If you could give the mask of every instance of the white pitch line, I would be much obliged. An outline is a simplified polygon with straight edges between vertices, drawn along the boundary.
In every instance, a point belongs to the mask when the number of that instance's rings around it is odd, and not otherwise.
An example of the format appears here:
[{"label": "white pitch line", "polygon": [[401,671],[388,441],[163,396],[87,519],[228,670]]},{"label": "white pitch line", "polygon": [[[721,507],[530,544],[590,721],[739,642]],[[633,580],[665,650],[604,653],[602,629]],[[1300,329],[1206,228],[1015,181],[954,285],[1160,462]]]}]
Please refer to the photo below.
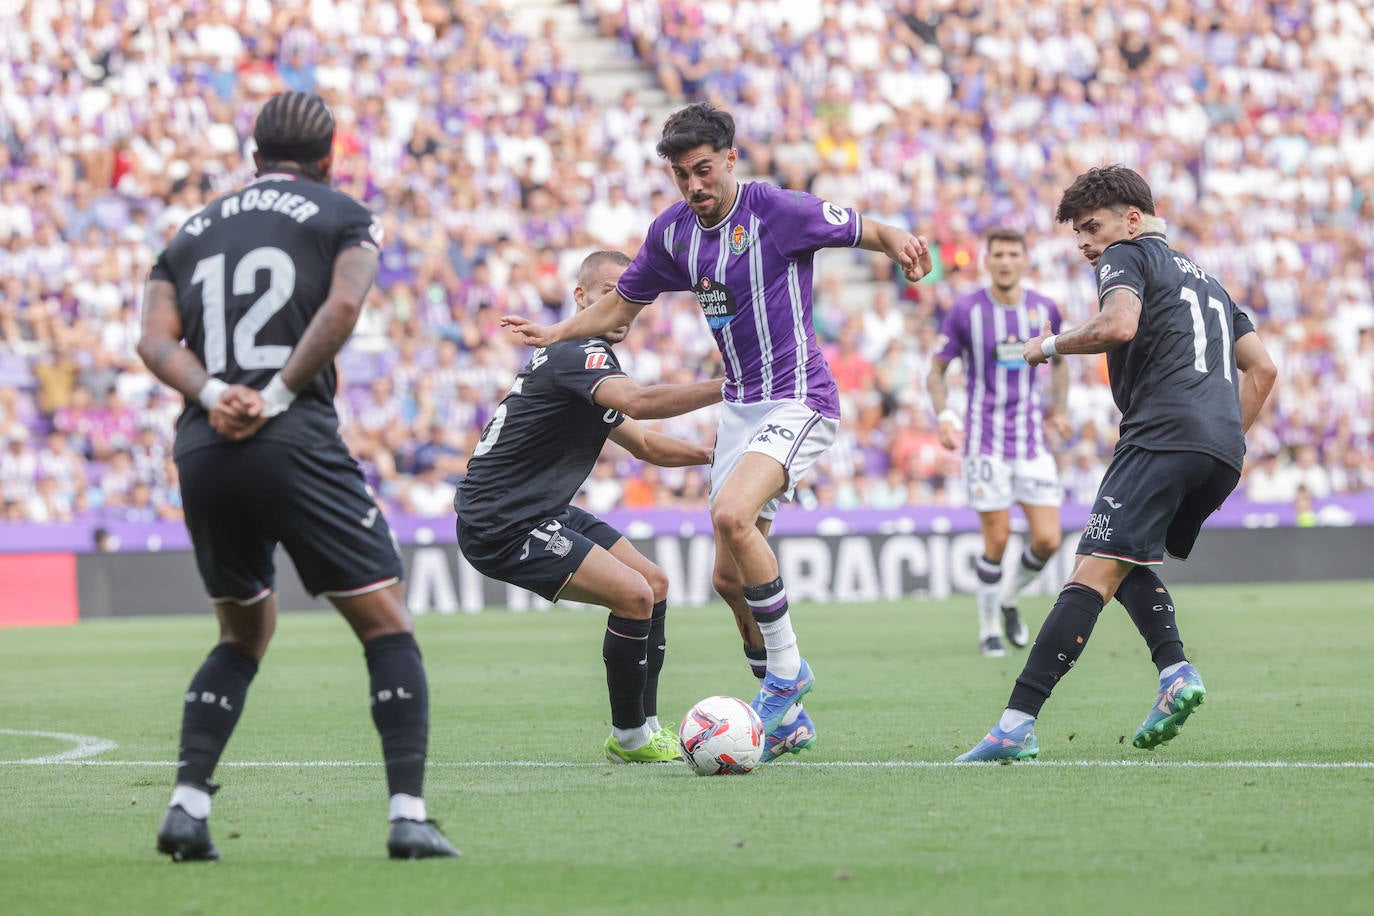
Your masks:
[{"label": "white pitch line", "polygon": [[[1374,761],[1246,761],[1100,760],[1096,761],[1021,761],[1016,763],[1015,769],[1072,768],[1211,769],[1286,769],[1339,770],[1374,769]],[[775,768],[868,768],[891,769],[993,768],[986,764],[938,761],[787,761]],[[429,761],[429,768],[551,768],[555,769],[606,768],[606,763],[519,760],[515,761],[469,761],[459,762]],[[175,761],[159,760],[128,761],[78,759],[54,754],[52,757],[21,760],[0,760],[0,765],[55,765],[121,767],[175,767]],[[217,766],[233,768],[381,768],[381,761],[318,761],[222,761]],[[40,734],[35,732],[23,732],[27,735]]]},{"label": "white pitch line", "polygon": [[0,729],[0,734],[27,737],[37,737],[70,742],[75,746],[57,754],[12,761],[0,761],[0,763],[40,765],[78,763],[83,760],[118,748],[118,744],[110,740],[74,734],[40,731],[5,729]]}]

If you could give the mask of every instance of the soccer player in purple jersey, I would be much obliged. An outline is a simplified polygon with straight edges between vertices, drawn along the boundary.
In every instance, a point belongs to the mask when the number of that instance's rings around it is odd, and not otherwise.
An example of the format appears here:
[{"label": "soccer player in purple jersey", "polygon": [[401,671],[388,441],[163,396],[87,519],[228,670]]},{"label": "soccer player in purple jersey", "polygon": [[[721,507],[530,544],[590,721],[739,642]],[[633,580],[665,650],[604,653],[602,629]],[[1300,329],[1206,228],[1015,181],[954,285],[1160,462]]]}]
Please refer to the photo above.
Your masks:
[{"label": "soccer player in purple jersey", "polygon": [[547,328],[515,315],[502,321],[530,345],[544,348],[558,341],[597,335],[631,323],[641,310],[663,292],[691,290],[696,295],[725,363],[724,405],[718,428],[711,478],[711,513],[717,548],[713,584],[732,609],[760,688],[753,704],[768,734],[766,760],[812,745],[816,730],[798,702],[813,686],[812,670],[799,653],[777,560],[766,539],[780,500],[790,498],[799,479],[834,440],[839,420],[838,388],[815,336],[812,314],[812,273],[814,253],[826,247],[858,247],[886,254],[912,283],[932,269],[927,241],[801,191],[784,190],[763,182],[739,182],[735,176],[734,120],[729,113],[700,102],[677,112],[665,123],[657,151],[666,160],[683,199],[654,219],[644,243],[614,291],[574,317]]},{"label": "soccer player in purple jersey", "polygon": [[[1029,644],[1029,631],[1019,615],[1017,596],[1036,576],[1061,544],[1059,509],[1062,498],[1055,461],[1046,447],[1044,427],[1051,423],[1062,440],[1070,434],[1066,412],[1068,365],[1060,356],[1051,361],[1051,406],[1046,412],[1035,384],[1035,369],[1021,357],[1022,343],[1037,334],[1046,321],[1057,334],[1062,319],[1053,301],[1021,285],[1028,261],[1025,238],[1013,229],[993,229],[986,235],[986,262],[992,285],[955,300],[944,321],[940,346],[928,377],[928,391],[938,418],[938,434],[944,447],[954,449],[966,430],[964,472],[968,504],[978,511],[985,550],[976,563],[978,579],[979,646],[984,657],[1005,657],[1004,636],[1018,649]],[[1030,533],[1015,573],[1003,580],[1003,558],[1010,532],[1010,506],[1014,501],[1022,507]],[[947,406],[945,372],[954,358],[961,356],[967,378],[967,407],[963,418]]]}]

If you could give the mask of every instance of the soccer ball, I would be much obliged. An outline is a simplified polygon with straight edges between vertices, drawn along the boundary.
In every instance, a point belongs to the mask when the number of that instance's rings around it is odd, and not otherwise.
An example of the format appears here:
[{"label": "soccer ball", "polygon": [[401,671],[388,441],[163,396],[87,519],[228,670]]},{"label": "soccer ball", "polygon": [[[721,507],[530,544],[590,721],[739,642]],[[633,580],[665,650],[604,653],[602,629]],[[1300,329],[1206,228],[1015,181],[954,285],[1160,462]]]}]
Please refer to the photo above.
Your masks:
[{"label": "soccer ball", "polygon": [[679,738],[685,761],[699,775],[745,774],[760,764],[764,749],[764,732],[760,718],[746,702],[731,696],[713,696],[702,700],[693,706],[684,717],[679,730]]}]

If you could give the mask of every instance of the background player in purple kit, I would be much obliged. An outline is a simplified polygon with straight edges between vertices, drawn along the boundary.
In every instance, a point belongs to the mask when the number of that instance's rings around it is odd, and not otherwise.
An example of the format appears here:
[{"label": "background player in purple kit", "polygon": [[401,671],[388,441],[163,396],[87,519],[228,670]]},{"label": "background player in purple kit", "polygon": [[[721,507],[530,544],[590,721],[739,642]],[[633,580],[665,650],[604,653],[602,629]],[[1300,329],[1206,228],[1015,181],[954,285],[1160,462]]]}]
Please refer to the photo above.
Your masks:
[{"label": "background player in purple kit", "polygon": [[[937,415],[940,441],[947,448],[957,448],[960,433],[965,433],[964,475],[969,505],[979,513],[985,551],[976,564],[978,579],[979,646],[984,657],[1006,656],[1002,632],[1018,649],[1029,643],[1029,633],[1016,605],[1019,592],[1034,579],[1061,544],[1059,509],[1062,499],[1055,461],[1046,447],[1045,425],[1052,422],[1062,440],[1070,433],[1066,413],[1068,378],[1067,365],[1061,356],[1051,360],[1052,403],[1046,412],[1035,384],[1036,369],[1022,358],[1022,342],[1036,335],[1045,323],[1057,334],[1062,319],[1053,301],[1021,285],[1028,261],[1025,238],[1013,229],[993,229],[986,235],[986,261],[992,285],[955,300],[943,323],[940,350],[933,359],[927,387]],[[1014,573],[1003,582],[1002,560],[1010,533],[1010,505],[1019,503],[1028,522],[1028,541]],[[947,406],[945,372],[954,358],[961,356],[967,381],[967,404],[964,419]]]},{"label": "background player in purple kit", "polygon": [[693,290],[725,360],[726,381],[711,478],[711,511],[717,549],[713,583],[734,613],[760,688],[753,704],[768,733],[767,760],[811,745],[816,731],[798,702],[813,686],[812,670],[799,653],[778,563],[766,539],[780,500],[790,498],[798,480],[834,440],[840,416],[836,383],[815,336],[812,314],[812,271],[815,252],[826,247],[857,247],[885,253],[913,283],[932,269],[927,241],[809,194],[735,179],[734,119],[724,111],[702,102],[679,110],[666,121],[656,152],[667,160],[683,199],[654,219],[641,249],[612,292],[584,311],[547,329],[517,315],[502,320],[534,347],[600,334],[627,324],[662,292]]}]

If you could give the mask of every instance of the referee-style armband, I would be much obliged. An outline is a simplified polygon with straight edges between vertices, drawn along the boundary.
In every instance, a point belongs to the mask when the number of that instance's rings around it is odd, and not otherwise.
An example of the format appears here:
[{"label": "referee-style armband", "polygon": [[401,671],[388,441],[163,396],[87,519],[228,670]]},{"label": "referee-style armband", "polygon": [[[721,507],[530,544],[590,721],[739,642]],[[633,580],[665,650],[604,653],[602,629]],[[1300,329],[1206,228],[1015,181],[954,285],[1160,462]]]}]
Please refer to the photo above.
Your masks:
[{"label": "referee-style armband", "polygon": [[197,398],[199,403],[207,413],[211,411],[229,387],[226,382],[211,376],[201,388]]},{"label": "referee-style armband", "polygon": [[261,392],[264,403],[262,416],[269,418],[274,417],[286,411],[295,399],[297,394],[289,390],[282,379],[281,374],[277,373],[269,382]]},{"label": "referee-style armband", "polygon": [[1041,341],[1041,346],[1042,354],[1048,358],[1060,355],[1057,349],[1057,335],[1052,334]]},{"label": "referee-style armband", "polygon": [[964,428],[964,423],[957,413],[951,408],[946,408],[939,413],[937,423],[949,422],[954,426],[956,430],[962,431]]}]

